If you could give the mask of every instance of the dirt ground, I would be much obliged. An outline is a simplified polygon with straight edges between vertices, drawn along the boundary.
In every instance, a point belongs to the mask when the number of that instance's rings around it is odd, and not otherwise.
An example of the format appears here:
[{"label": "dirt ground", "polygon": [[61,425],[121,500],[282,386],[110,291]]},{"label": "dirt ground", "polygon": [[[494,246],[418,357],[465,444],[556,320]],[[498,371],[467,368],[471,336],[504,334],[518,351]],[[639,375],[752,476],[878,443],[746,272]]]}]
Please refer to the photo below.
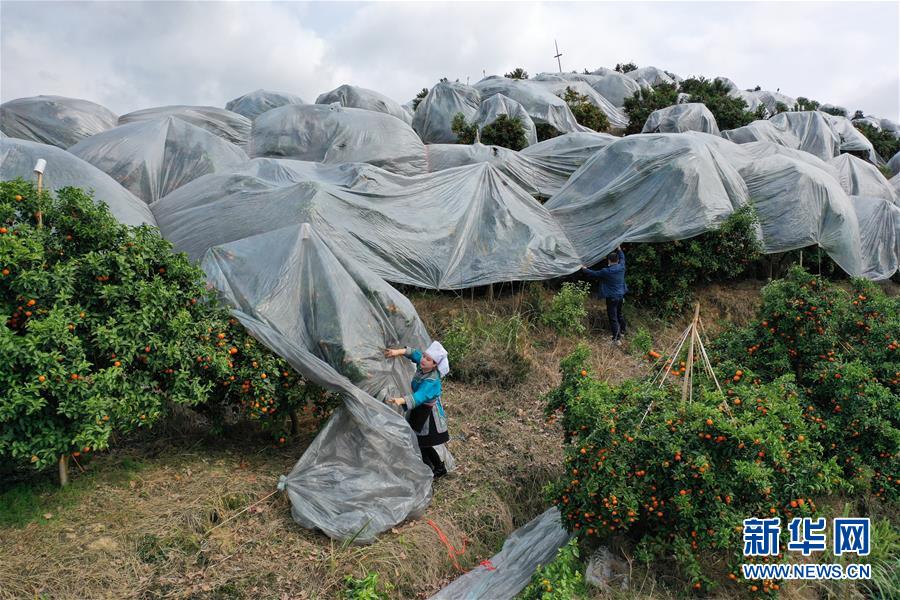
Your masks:
[{"label": "dirt ground", "polygon": [[[279,475],[287,473],[314,435],[314,424],[305,421],[302,435],[279,449],[251,430],[241,429],[214,438],[186,425],[170,425],[151,440],[132,442],[92,458],[64,493],[46,484],[36,493],[23,492],[25,523],[0,523],[0,598],[338,598],[346,576],[377,572],[381,588],[396,598],[427,598],[460,573],[429,520],[463,553],[457,560],[462,571],[495,554],[508,534],[547,508],[540,489],[555,476],[562,457],[561,433],[543,420],[541,396],[559,382],[558,364],[578,340],[560,338],[537,327],[528,332],[527,352],[532,368],[523,382],[510,388],[465,385],[448,379],[444,398],[453,437],[450,447],[458,462],[457,472],[435,483],[434,500],[422,519],[403,523],[368,546],[343,546],[320,534],[302,529],[291,520],[287,497],[273,492]],[[712,286],[698,292],[707,327],[714,331],[749,319],[758,303],[761,281]],[[612,346],[607,340],[602,306],[592,303],[592,330],[585,338],[592,347],[595,372],[613,382],[644,373],[649,366],[640,357]],[[428,295],[412,298],[435,337],[440,337],[440,324],[462,311],[511,313],[522,301],[509,293],[497,300]],[[667,322],[626,305],[632,333],[642,326],[652,333],[656,349],[668,348],[686,326],[687,316]],[[665,598],[646,583],[630,597]],[[248,504],[267,498],[245,511]]]}]

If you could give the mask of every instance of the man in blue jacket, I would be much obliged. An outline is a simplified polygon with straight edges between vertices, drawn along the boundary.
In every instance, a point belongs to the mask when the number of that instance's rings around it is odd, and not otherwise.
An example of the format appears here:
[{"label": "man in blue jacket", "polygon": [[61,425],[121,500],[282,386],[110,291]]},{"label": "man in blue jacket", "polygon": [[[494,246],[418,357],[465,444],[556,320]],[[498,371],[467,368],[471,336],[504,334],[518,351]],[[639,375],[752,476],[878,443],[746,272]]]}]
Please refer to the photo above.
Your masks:
[{"label": "man in blue jacket", "polygon": [[625,282],[625,256],[620,246],[615,252],[608,255],[608,266],[598,270],[592,270],[582,266],[582,272],[588,277],[600,280],[599,287],[599,296],[605,298],[613,343],[620,346],[626,330],[626,322],[622,312],[622,308],[624,297],[627,292],[627,286]]}]

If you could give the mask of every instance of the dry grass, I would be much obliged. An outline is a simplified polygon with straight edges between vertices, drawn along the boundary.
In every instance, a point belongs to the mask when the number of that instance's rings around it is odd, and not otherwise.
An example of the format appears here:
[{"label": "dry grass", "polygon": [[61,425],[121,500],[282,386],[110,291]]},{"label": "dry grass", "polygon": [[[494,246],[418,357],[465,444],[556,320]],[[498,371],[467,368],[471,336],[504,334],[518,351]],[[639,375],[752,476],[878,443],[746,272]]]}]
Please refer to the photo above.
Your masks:
[{"label": "dry grass", "polygon": [[[560,381],[556,366],[578,341],[558,338],[546,329],[532,328],[525,346],[532,370],[520,384],[508,389],[448,383],[445,399],[454,438],[450,445],[459,465],[456,473],[436,483],[433,501],[423,519],[404,523],[368,546],[343,547],[320,534],[299,528],[291,519],[288,500],[277,494],[238,515],[248,504],[273,492],[279,474],[287,473],[314,435],[310,428],[285,448],[273,448],[251,431],[238,431],[218,440],[170,429],[164,439],[133,444],[94,458],[87,468],[93,472],[117,469],[125,457],[140,461],[143,467],[120,478],[96,482],[72,504],[49,510],[52,516],[19,528],[0,528],[0,598],[213,598],[338,598],[346,575],[362,577],[371,570],[391,586],[391,598],[425,598],[459,574],[426,518],[434,521],[458,548],[468,539],[468,548],[458,562],[466,570],[497,551],[508,534],[546,508],[540,488],[554,477],[563,456],[558,426],[545,424],[540,397]],[[475,310],[507,316],[523,308],[522,295],[505,294],[496,301],[429,294],[412,299],[436,338],[455,313]],[[647,363],[608,344],[603,306],[592,302],[592,330],[586,338],[593,349],[594,372],[614,383],[646,372]],[[741,323],[753,313],[760,283],[712,287],[698,292],[709,327],[720,328],[728,321]],[[672,344],[684,327],[686,319],[663,322],[647,312],[625,306],[633,332],[639,325],[651,331],[658,349]],[[652,575],[635,573],[630,598],[669,598]]]}]

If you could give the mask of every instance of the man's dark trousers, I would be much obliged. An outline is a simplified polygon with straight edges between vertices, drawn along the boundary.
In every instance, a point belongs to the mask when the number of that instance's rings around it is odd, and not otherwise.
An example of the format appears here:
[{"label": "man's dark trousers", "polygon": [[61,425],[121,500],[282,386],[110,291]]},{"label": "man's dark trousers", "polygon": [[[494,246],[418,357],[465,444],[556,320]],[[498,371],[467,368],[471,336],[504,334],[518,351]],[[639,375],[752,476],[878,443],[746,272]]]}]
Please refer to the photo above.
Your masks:
[{"label": "man's dark trousers", "polygon": [[622,312],[623,300],[622,296],[615,298],[606,298],[607,311],[613,342],[618,340],[626,333],[626,322]]}]

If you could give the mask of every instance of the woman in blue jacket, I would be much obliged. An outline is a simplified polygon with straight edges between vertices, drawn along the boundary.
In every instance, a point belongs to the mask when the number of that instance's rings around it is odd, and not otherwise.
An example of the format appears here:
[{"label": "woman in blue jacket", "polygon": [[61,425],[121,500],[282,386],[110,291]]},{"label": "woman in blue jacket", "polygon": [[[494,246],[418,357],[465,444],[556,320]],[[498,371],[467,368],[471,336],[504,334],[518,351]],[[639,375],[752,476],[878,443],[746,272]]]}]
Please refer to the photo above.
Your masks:
[{"label": "woman in blue jacket", "polygon": [[608,266],[598,270],[592,270],[582,266],[582,272],[590,278],[600,280],[599,287],[600,297],[606,299],[607,310],[613,343],[621,346],[621,339],[625,335],[626,323],[622,310],[623,299],[627,291],[627,286],[625,282],[625,255],[619,246],[615,252],[608,255]]},{"label": "woman in blue jacket", "polygon": [[432,469],[434,478],[442,477],[448,471],[434,447],[449,441],[447,421],[441,401],[442,386],[440,380],[450,372],[446,349],[435,340],[424,353],[417,349],[407,348],[385,350],[385,356],[389,358],[404,356],[416,364],[417,369],[411,383],[412,393],[404,397],[390,399],[389,402],[406,407],[406,418],[416,433],[423,461]]}]

